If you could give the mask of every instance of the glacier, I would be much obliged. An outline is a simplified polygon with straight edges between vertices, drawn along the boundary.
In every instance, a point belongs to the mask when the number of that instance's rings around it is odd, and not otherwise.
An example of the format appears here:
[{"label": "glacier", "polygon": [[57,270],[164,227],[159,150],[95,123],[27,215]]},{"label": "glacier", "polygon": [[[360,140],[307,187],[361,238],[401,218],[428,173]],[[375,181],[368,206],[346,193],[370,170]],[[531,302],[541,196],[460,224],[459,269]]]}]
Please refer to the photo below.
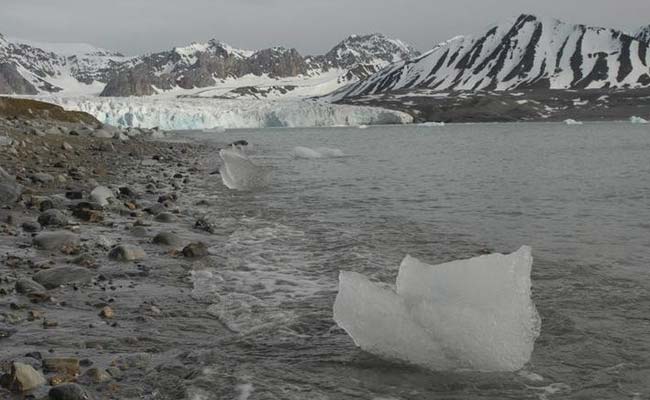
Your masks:
[{"label": "glacier", "polygon": [[395,290],[372,282],[361,274],[344,271],[340,273],[339,290],[334,306],[334,319],[353,339],[356,345],[364,350],[389,359],[401,360],[435,370],[515,371],[521,369],[529,360],[541,328],[541,321],[531,297],[531,282],[532,256],[530,247],[524,246],[510,255],[493,254],[436,265],[429,265],[409,256],[405,257],[400,266]]},{"label": "glacier", "polygon": [[71,97],[39,96],[34,98],[59,105],[68,110],[88,112],[103,123],[123,127],[153,128],[157,127],[164,130],[198,130],[220,128],[224,129],[251,128],[355,126],[359,125],[402,124],[413,123],[413,118],[406,113],[373,107],[337,105],[320,102],[299,100],[292,101],[207,99],[185,98],[150,97],[109,98],[105,97]]}]

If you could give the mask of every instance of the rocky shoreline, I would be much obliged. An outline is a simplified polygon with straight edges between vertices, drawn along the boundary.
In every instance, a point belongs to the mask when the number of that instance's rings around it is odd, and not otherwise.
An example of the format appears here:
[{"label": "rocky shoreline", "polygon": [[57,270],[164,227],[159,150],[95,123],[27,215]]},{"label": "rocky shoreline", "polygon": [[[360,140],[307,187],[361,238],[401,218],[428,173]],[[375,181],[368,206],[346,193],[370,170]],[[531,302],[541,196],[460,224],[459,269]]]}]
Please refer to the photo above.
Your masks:
[{"label": "rocky shoreline", "polygon": [[501,122],[555,122],[573,119],[580,121],[629,121],[632,116],[650,118],[650,88],[635,89],[548,90],[542,89],[503,91],[477,91],[473,92],[453,91],[445,92],[427,89],[407,90],[400,90],[384,94],[362,96],[345,99],[337,103],[352,105],[378,107],[404,112],[411,115],[416,123],[427,122],[468,123]]},{"label": "rocky shoreline", "polygon": [[211,204],[206,200],[193,205],[189,191],[217,180],[202,169],[201,160],[214,158],[215,148],[190,143],[155,141],[151,138],[164,136],[160,131],[124,130],[79,122],[61,122],[49,118],[3,117],[0,124],[0,202],[0,391],[0,398],[17,399],[185,399],[187,384],[201,378],[200,367],[193,367],[190,349],[224,331],[219,321],[205,314],[204,307],[192,306],[190,273],[213,257],[207,249],[214,245],[215,227],[195,215]]}]

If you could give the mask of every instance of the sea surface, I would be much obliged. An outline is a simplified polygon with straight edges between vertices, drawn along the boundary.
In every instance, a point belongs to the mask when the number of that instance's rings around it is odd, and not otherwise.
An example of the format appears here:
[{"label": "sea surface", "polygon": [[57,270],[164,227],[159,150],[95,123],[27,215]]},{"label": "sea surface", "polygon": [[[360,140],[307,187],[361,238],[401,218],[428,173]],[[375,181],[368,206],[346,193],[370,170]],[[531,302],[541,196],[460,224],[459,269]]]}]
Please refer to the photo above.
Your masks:
[{"label": "sea surface", "polygon": [[[223,132],[183,134],[191,139],[224,143],[245,138],[250,144],[248,152],[254,163],[272,169],[269,187],[245,191],[227,190],[215,175],[214,186],[203,189],[214,204],[210,218],[225,227],[218,250],[223,262],[193,273],[194,297],[231,332],[227,338],[218,338],[197,357],[209,378],[189,392],[196,399],[211,399],[226,386],[234,389],[224,399],[650,399],[650,126],[625,123],[587,123],[578,127],[555,123],[519,123],[515,124],[460,124],[441,127],[403,126],[356,128],[237,130]],[[524,244],[533,247],[533,299],[542,318],[542,329],[529,364],[521,371],[510,373],[482,373],[467,371],[433,371],[382,359],[361,351],[331,317],[340,270],[358,271],[379,282],[394,283],[400,261],[408,254],[432,264],[494,252],[511,253]],[[339,149],[319,158],[295,158],[294,147]]]}]

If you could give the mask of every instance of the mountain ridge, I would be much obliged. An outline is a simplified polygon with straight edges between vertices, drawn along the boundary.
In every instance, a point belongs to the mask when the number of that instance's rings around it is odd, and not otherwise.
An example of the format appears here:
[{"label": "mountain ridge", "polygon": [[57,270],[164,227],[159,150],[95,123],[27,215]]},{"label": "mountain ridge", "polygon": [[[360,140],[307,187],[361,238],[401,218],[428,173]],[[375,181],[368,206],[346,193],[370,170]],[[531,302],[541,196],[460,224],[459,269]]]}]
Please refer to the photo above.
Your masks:
[{"label": "mountain ridge", "polygon": [[[340,42],[324,55],[302,56],[296,49],[288,49],[280,46],[256,50],[238,49],[215,39],[133,57],[126,57],[121,54],[86,44],[68,44],[44,43],[28,40],[0,37],[0,94],[29,94],[27,95],[58,93],[76,95],[133,96],[150,95],[171,92],[181,95],[192,95],[191,90],[231,84],[233,80],[242,80],[242,93],[250,94],[253,90],[245,85],[247,80],[242,77],[254,77],[253,86],[276,87],[281,92],[289,92],[301,84],[314,86],[313,94],[340,87],[350,82],[365,78],[391,62],[419,54],[416,50],[397,39],[392,39],[380,34],[364,35],[353,35]],[[282,78],[310,81],[306,83],[279,82]],[[310,89],[305,89],[303,98],[311,95]]]},{"label": "mountain ridge", "polygon": [[612,29],[575,24],[568,24],[556,19],[538,17],[528,14],[522,14],[513,21],[498,25],[477,36],[461,36],[440,44],[430,51],[417,58],[392,64],[380,72],[366,79],[343,88],[329,97],[334,100],[353,97],[381,94],[397,90],[420,89],[430,89],[438,91],[457,91],[539,89],[633,88],[650,86],[650,52],[646,43],[626,33]]}]

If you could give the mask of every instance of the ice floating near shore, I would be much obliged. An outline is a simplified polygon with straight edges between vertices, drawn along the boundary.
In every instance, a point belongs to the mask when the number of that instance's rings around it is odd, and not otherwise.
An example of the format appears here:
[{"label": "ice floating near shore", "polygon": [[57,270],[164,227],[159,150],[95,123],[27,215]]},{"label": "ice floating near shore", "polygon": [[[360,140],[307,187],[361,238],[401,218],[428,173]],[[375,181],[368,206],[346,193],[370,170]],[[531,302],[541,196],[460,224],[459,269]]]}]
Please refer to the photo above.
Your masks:
[{"label": "ice floating near shore", "polygon": [[572,119],[568,119],[563,122],[567,125],[583,125],[583,122]]},{"label": "ice floating near shore", "polygon": [[226,132],[226,128],[220,127],[212,127],[214,128],[209,128],[203,129],[201,130],[205,133],[224,133]]},{"label": "ice floating near shore", "polygon": [[445,126],[445,122],[424,122],[426,123],[422,123],[418,124],[418,126],[425,127],[443,127]]},{"label": "ice floating near shore", "polygon": [[409,256],[402,261],[397,280],[396,291],[381,286],[355,272],[341,272],[339,290],[334,307],[334,319],[353,339],[358,346],[367,351],[391,359],[397,359],[436,370],[449,370],[468,369],[482,371],[515,371],[521,369],[529,360],[541,327],[541,321],[531,298],[531,275],[532,262],[531,249],[525,246],[510,255],[495,254],[437,265],[429,265]]},{"label": "ice floating near shore", "polygon": [[630,122],[634,124],[647,124],[648,122],[649,121],[641,117],[633,116],[630,118]]},{"label": "ice floating near shore", "polygon": [[267,168],[256,165],[249,159],[241,148],[233,146],[228,148],[220,150],[220,157],[224,163],[220,171],[220,175],[225,186],[230,189],[243,190],[250,190],[267,186],[269,182],[270,172]]},{"label": "ice floating near shore", "polygon": [[328,158],[343,157],[346,155],[340,149],[328,148],[322,147],[314,149],[298,146],[293,149],[293,156],[296,158],[312,159],[321,158]]}]

